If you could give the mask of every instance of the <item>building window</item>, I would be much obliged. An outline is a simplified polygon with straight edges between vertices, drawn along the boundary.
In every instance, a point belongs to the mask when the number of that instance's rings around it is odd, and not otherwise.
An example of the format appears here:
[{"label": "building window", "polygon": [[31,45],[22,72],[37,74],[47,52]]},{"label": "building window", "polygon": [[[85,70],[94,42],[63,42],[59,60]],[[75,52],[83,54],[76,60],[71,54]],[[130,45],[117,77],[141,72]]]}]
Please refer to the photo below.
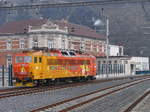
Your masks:
[{"label": "building window", "polygon": [[107,62],[110,64],[112,64],[112,61]]},{"label": "building window", "polygon": [[33,47],[38,47],[38,39],[33,39]]},{"label": "building window", "polygon": [[72,49],[72,43],[70,39],[68,41],[68,48]]},{"label": "building window", "polygon": [[114,63],[117,64],[117,60],[115,60]]},{"label": "building window", "polygon": [[65,50],[65,43],[66,45],[65,40],[62,40],[62,45],[61,45],[63,50],[64,48]]},{"label": "building window", "polygon": [[52,40],[48,40],[48,48],[53,48],[54,46],[54,41]]},{"label": "building window", "polygon": [[119,56],[123,55],[123,50],[120,46],[119,49]]},{"label": "building window", "polygon": [[8,54],[7,56],[6,54],[7,60],[6,59],[7,63],[6,61],[7,65],[5,66],[10,67],[8,66],[12,64],[12,56]]},{"label": "building window", "polygon": [[86,49],[83,48],[85,48],[84,45],[83,41],[81,41],[80,45],[80,49],[81,51]]},{"label": "building window", "polygon": [[20,47],[21,49],[25,48],[25,41],[24,40],[20,40]]},{"label": "building window", "polygon": [[7,48],[9,51],[12,47],[12,43],[9,39],[9,41],[7,41]]},{"label": "building window", "polygon": [[97,52],[99,52],[99,46],[97,46]]}]

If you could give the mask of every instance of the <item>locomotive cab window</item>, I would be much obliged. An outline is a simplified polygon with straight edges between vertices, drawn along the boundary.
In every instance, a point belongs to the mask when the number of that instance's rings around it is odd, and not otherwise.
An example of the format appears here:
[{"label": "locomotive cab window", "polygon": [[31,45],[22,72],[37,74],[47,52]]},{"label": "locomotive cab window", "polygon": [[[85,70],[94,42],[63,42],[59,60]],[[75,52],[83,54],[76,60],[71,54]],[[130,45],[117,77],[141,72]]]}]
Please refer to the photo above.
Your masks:
[{"label": "locomotive cab window", "polygon": [[34,57],[34,63],[37,63],[37,57]]},{"label": "locomotive cab window", "polygon": [[25,56],[24,59],[25,64],[26,63],[30,63],[32,61],[32,57],[30,56]]},{"label": "locomotive cab window", "polygon": [[42,63],[42,57],[39,57],[39,63]]},{"label": "locomotive cab window", "polygon": [[16,59],[16,63],[30,63],[32,60],[31,56],[17,56]]},{"label": "locomotive cab window", "polygon": [[17,56],[16,59],[16,63],[23,63],[24,61],[24,57],[22,56]]}]

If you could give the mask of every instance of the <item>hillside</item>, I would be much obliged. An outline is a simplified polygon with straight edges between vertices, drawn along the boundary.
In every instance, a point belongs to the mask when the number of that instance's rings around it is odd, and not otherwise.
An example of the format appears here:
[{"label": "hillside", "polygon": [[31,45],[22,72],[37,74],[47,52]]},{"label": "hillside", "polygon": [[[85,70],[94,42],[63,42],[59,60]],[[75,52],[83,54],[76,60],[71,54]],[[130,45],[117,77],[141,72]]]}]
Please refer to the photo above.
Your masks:
[{"label": "hillside", "polygon": [[[0,11],[0,24],[2,24],[7,21],[14,21],[23,19],[34,18],[38,18],[40,17],[52,19],[66,19],[70,21],[71,22],[79,24],[88,26],[92,28],[94,28],[93,24],[94,20],[99,19],[99,18],[104,21],[104,15],[109,17],[110,23],[110,39],[111,43],[115,44],[124,45],[126,54],[130,55],[141,56],[150,56],[150,51],[149,53],[150,45],[150,36],[145,33],[150,33],[150,29],[143,28],[146,26],[150,26],[150,6],[149,8],[150,3],[146,3],[142,4],[139,3],[135,4],[131,4],[127,3],[125,4],[115,4],[103,6],[83,7],[63,8],[48,8],[44,9],[24,10],[10,11],[9,13],[6,11]],[[49,1],[47,0],[7,0],[7,4],[11,2],[15,4],[28,4],[45,3],[49,3]],[[51,2],[65,2],[70,1],[72,0],[51,0]],[[97,28],[97,30],[103,30],[105,29],[104,25],[103,27]],[[7,5],[5,3],[1,1],[0,5]],[[103,7],[104,11],[102,12],[101,8],[102,9]]]}]

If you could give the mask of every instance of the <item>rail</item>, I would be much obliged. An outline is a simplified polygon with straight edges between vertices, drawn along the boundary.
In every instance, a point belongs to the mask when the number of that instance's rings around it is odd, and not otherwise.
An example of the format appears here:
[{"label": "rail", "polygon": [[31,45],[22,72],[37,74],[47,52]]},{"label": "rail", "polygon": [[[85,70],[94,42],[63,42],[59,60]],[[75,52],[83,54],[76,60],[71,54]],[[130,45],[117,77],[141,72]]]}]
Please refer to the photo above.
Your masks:
[{"label": "rail", "polygon": [[38,112],[43,111],[41,112],[48,111],[54,111],[65,112],[70,111],[74,109],[78,108],[83,105],[90,103],[96,100],[112,94],[116,92],[120,91],[133,86],[148,80],[150,80],[150,78],[144,78],[146,79],[141,79],[133,81],[131,81],[124,83],[109,87],[98,90],[85,94],[72,98],[65,100],[52,104],[48,105],[44,107],[39,108],[31,111],[32,112]]}]

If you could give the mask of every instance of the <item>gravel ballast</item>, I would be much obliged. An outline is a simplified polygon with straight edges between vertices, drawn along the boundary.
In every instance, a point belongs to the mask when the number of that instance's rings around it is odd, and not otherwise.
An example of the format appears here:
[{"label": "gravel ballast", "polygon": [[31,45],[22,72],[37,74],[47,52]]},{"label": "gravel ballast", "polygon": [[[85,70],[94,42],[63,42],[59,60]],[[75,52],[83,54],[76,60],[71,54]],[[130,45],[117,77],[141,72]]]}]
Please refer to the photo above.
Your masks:
[{"label": "gravel ballast", "polygon": [[81,86],[69,88],[55,90],[44,92],[33,94],[21,96],[11,97],[3,99],[0,99],[0,112],[27,112],[40,107],[55,103],[59,101],[73,97],[78,96],[82,94],[96,90],[102,88],[110,86],[115,85],[132,80],[133,79],[125,79],[123,80],[119,80],[115,81],[107,82],[96,84],[92,84]]},{"label": "gravel ballast", "polygon": [[137,105],[133,110],[132,112],[150,112],[150,93],[148,96],[144,98],[144,100]]},{"label": "gravel ballast", "polygon": [[[120,92],[117,92],[117,94],[113,94],[109,96],[105,97],[101,99],[99,99],[89,104],[83,106],[75,110],[72,111],[75,112],[123,112],[123,110],[124,110],[134,101],[140,96],[149,88],[150,88],[150,84],[149,86],[150,81],[148,81],[150,80],[146,81],[140,84],[134,86],[130,88],[124,90]],[[142,111],[137,111],[138,112],[144,112]],[[149,101],[146,101],[150,103],[150,99]],[[145,111],[146,112],[150,112],[150,111]],[[135,111],[133,111],[133,112],[137,112]]]}]

